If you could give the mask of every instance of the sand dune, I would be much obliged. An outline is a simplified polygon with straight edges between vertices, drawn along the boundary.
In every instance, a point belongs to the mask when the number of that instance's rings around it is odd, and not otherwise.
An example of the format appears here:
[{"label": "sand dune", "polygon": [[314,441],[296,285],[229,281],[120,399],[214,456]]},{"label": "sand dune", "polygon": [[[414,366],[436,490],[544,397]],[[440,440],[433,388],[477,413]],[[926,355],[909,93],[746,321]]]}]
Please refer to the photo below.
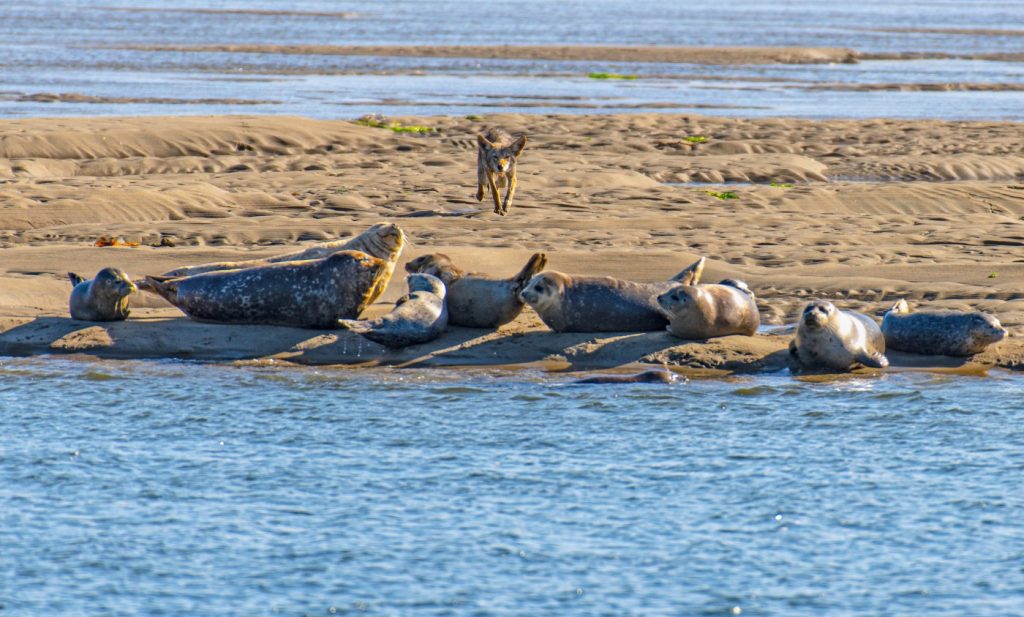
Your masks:
[{"label": "sand dune", "polygon": [[[267,256],[308,243],[348,236],[384,219],[400,223],[413,241],[405,259],[440,249],[474,270],[511,275],[536,249],[548,252],[551,269],[646,280],[665,279],[700,254],[710,259],[705,280],[740,277],[756,289],[765,324],[791,323],[805,301],[816,296],[877,315],[902,296],[919,306],[985,310],[996,314],[1015,335],[1024,334],[1024,159],[1020,124],[991,122],[751,120],[653,114],[613,116],[494,116],[484,119],[408,118],[397,121],[436,128],[428,134],[403,134],[346,122],[283,117],[106,118],[0,121],[0,330],[0,354],[78,349],[108,355],[156,354],[217,359],[271,356],[304,361],[353,361],[348,353],[332,356],[348,339],[340,333],[258,333],[263,342],[244,343],[256,330],[196,326],[156,301],[136,309],[129,324],[87,326],[67,320],[68,269],[90,276],[103,266],[118,265],[136,277],[186,264]],[[691,366],[727,368],[742,355],[761,368],[778,347],[771,337],[674,352],[681,342],[647,335],[638,338],[557,336],[546,332],[532,311],[498,333],[456,332],[438,342],[439,348],[460,347],[432,363],[531,362],[577,354],[577,363],[614,365],[658,357]],[[490,124],[530,133],[530,143],[520,163],[520,187],[509,217],[499,218],[475,200],[475,133]],[[1012,338],[986,361],[1015,367],[1020,349]],[[92,243],[102,234],[142,243],[138,248],[95,248]],[[372,312],[383,312],[404,290],[399,276]],[[314,343],[321,336],[335,337],[329,346]],[[482,337],[487,345],[462,345]]]}]

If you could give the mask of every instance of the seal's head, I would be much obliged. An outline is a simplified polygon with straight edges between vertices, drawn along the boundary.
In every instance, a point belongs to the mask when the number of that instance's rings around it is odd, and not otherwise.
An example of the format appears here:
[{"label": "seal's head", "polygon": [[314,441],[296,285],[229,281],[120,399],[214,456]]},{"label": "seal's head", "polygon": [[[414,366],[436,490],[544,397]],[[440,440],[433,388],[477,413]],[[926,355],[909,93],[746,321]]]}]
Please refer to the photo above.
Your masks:
[{"label": "seal's head", "polygon": [[534,276],[519,293],[519,298],[537,310],[542,310],[554,304],[559,303],[565,288],[565,275],[555,272],[543,272]]},{"label": "seal's head", "polygon": [[407,283],[410,294],[421,291],[431,293],[438,296],[439,298],[444,299],[446,294],[446,286],[442,280],[430,274],[420,273],[414,273],[407,276]]},{"label": "seal's head", "polygon": [[836,307],[830,302],[822,300],[815,300],[808,303],[805,307],[802,314],[802,325],[811,330],[817,330],[825,328],[837,313]]},{"label": "seal's head", "polygon": [[454,265],[450,257],[441,253],[434,253],[418,257],[406,263],[405,268],[407,273],[421,273],[431,275],[440,279],[447,285],[450,285],[461,272]]},{"label": "seal's head", "polygon": [[98,293],[106,297],[119,299],[124,298],[137,291],[137,287],[130,279],[125,272],[118,268],[110,267],[106,267],[98,272],[93,282],[93,289]]},{"label": "seal's head", "polygon": [[971,323],[970,334],[974,344],[984,346],[1000,341],[1008,335],[1008,331],[1002,326],[998,319],[991,315],[984,313],[976,313],[971,316]]},{"label": "seal's head", "polygon": [[688,285],[679,285],[663,293],[657,297],[658,304],[671,315],[682,313],[693,307],[696,301],[695,294],[698,288]]},{"label": "seal's head", "polygon": [[350,250],[358,250],[387,261],[396,259],[403,249],[407,239],[403,231],[399,226],[392,223],[379,223],[372,226],[358,236],[352,239],[345,247]]}]

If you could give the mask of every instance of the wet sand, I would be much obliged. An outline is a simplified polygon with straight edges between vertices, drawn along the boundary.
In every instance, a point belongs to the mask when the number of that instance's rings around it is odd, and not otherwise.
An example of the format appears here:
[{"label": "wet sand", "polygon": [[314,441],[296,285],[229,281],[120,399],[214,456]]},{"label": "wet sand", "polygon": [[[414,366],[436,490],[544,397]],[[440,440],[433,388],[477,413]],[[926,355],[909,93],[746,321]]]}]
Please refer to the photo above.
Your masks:
[{"label": "wet sand", "polygon": [[[664,333],[609,335],[549,333],[530,309],[497,332],[454,329],[439,341],[396,354],[345,332],[193,323],[154,297],[137,307],[127,323],[89,324],[67,319],[68,270],[88,276],[111,264],[137,276],[208,261],[266,256],[349,235],[383,219],[401,224],[413,242],[402,261],[433,251],[445,252],[469,269],[501,275],[515,273],[533,251],[547,251],[550,269],[644,280],[663,280],[702,254],[710,259],[704,280],[741,277],[756,291],[765,324],[791,323],[807,299],[819,297],[878,316],[901,296],[917,307],[984,310],[997,315],[1015,336],[1024,333],[1024,231],[1024,158],[1020,123],[875,120],[726,119],[691,115],[648,114],[588,116],[495,115],[480,119],[441,117],[396,119],[438,129],[426,135],[400,134],[347,122],[287,117],[200,117],[0,120],[0,354],[85,353],[108,357],[172,357],[217,360],[279,359],[307,363],[380,363],[415,366],[543,363],[554,367],[605,368],[652,361],[697,370],[738,372],[782,369],[788,336],[729,337],[705,344],[680,341]],[[520,187],[509,217],[499,218],[475,200],[475,133],[492,124],[528,133],[531,141],[520,163]],[[970,362],[892,354],[896,367],[1018,367],[1024,348],[1011,338]],[[398,275],[370,314],[384,313],[405,288]],[[142,244],[134,248],[96,248],[94,241],[105,234]],[[163,237],[176,245],[157,247]]]}]

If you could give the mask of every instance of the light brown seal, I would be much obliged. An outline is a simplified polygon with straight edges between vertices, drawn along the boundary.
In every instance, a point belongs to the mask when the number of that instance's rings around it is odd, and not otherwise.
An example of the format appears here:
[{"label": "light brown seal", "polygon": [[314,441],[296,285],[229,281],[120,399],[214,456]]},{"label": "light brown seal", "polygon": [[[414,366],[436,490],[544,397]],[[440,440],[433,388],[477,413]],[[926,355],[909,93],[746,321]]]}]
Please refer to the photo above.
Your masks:
[{"label": "light brown seal", "polygon": [[669,323],[667,330],[676,337],[687,339],[704,339],[735,334],[753,336],[760,325],[760,318],[754,294],[744,282],[732,279],[726,279],[717,284],[678,285],[658,296],[657,301],[668,315]]},{"label": "light brown seal", "polygon": [[890,365],[885,355],[885,339],[878,325],[869,317],[858,312],[838,309],[829,301],[815,300],[806,305],[797,327],[795,338],[790,344],[790,353],[805,367],[846,371],[858,365],[874,368],[884,368]]},{"label": "light brown seal", "polygon": [[[303,250],[260,259],[230,262],[216,262],[179,268],[163,273],[162,278],[173,278],[200,274],[208,272],[248,268],[274,263],[322,259],[341,251],[359,251],[385,261],[387,266],[385,274],[371,293],[369,303],[374,302],[384,291],[389,281],[406,242],[405,233],[399,226],[391,223],[379,223],[370,227],[360,234],[347,240],[339,240],[318,244]],[[152,291],[147,282],[137,281],[138,286],[144,290]]]},{"label": "light brown seal", "polygon": [[548,258],[542,253],[535,253],[518,274],[508,279],[498,279],[483,274],[466,272],[457,267],[447,255],[439,253],[420,256],[405,265],[407,272],[431,274],[441,279],[447,288],[447,302],[450,325],[474,328],[496,328],[512,321],[520,314],[525,304],[518,294],[532,277],[545,267]]},{"label": "light brown seal", "polygon": [[191,276],[168,279],[161,277],[146,277],[152,289],[195,320],[223,323],[284,325],[311,328],[338,328],[338,319],[357,318],[369,302],[371,292],[385,274],[387,263],[377,258],[357,251],[340,251],[324,259],[267,264],[250,268],[209,272]]},{"label": "light brown seal", "polygon": [[994,316],[981,312],[925,311],[911,312],[906,301],[902,298],[884,316],[881,327],[887,346],[896,350],[925,355],[968,356],[983,352],[988,346],[1001,340],[1007,336],[1007,331]]},{"label": "light brown seal", "polygon": [[400,300],[393,310],[380,318],[369,320],[356,320],[342,319],[338,324],[372,341],[393,348],[400,348],[428,342],[439,337],[447,328],[449,316],[445,301],[446,287],[442,280],[429,274],[415,273],[407,277],[409,294]]},{"label": "light brown seal", "polygon": [[703,265],[703,258],[678,274],[669,281],[653,283],[643,283],[621,280],[610,277],[574,276],[555,271],[547,271],[534,276],[520,293],[520,298],[534,309],[546,325],[556,332],[630,332],[663,330],[668,324],[668,319],[656,301],[656,297],[679,284],[692,282]]},{"label": "light brown seal", "polygon": [[85,321],[114,321],[126,319],[130,314],[128,297],[138,289],[121,269],[108,267],[99,271],[93,279],[87,280],[74,273],[67,273],[73,287],[69,301],[70,314],[73,319]]}]

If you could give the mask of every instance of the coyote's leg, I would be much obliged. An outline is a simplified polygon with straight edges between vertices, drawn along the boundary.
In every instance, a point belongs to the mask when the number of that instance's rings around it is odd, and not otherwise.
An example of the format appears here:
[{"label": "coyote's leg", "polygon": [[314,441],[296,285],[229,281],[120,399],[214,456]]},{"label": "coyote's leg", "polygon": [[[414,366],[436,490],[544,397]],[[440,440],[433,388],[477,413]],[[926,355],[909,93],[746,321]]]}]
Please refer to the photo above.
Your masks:
[{"label": "coyote's leg", "polygon": [[517,181],[516,174],[513,172],[509,175],[508,186],[503,206],[502,207],[502,215],[507,214],[509,208],[511,204],[516,189]]},{"label": "coyote's leg", "polygon": [[502,215],[501,208],[500,194],[495,182],[494,174],[490,172],[487,173],[487,178],[494,201],[495,207],[494,212]]}]

